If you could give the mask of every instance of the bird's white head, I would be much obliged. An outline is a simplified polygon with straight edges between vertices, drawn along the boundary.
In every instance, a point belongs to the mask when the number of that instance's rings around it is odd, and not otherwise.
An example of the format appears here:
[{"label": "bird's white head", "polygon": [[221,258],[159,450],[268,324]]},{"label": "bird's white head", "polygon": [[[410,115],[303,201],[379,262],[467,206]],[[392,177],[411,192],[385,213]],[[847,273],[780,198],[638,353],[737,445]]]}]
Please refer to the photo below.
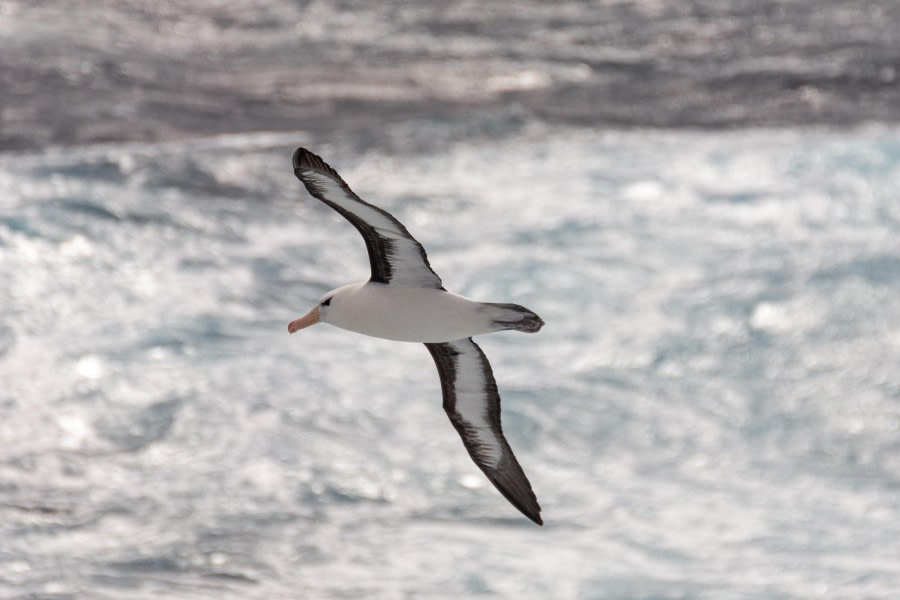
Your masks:
[{"label": "bird's white head", "polygon": [[333,291],[325,295],[313,309],[304,316],[289,323],[288,327],[288,331],[292,334],[297,331],[306,328],[319,322],[328,322],[327,316],[330,309],[331,302],[335,292]]}]

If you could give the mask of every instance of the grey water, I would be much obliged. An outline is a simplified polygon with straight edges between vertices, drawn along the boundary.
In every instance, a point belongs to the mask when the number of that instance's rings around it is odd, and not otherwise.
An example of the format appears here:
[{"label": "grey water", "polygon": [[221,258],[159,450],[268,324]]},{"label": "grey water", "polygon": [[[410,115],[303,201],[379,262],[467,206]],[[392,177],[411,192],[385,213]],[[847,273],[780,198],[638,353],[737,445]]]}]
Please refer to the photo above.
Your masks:
[{"label": "grey water", "polygon": [[[897,38],[887,36],[895,5],[700,3],[603,2],[566,5],[555,11],[538,4],[291,3],[264,0],[232,3],[1,3],[0,96],[3,100],[0,169],[0,598],[42,599],[257,598],[561,598],[722,599],[895,598],[900,583],[900,130],[893,121]],[[437,373],[425,347],[364,337],[321,325],[290,336],[286,326],[333,287],[368,277],[364,245],[352,226],[308,195],[291,173],[291,153],[300,144],[322,155],[362,197],[392,212],[422,242],[447,289],[482,300],[523,303],[547,321],[536,336],[505,332],[478,338],[494,369],[503,401],[503,428],[543,507],[544,527],[536,527],[505,502],[470,461],[442,409]],[[734,89],[711,95],[689,82],[720,81],[740,66]],[[669,44],[649,42],[664,29],[674,36]],[[788,71],[806,82],[791,89]]]},{"label": "grey water", "polygon": [[571,2],[519,0],[424,2],[409,0],[370,2],[363,0],[176,0],[100,2],[93,0],[2,0],[0,8],[0,149],[40,148],[46,145],[124,140],[145,142],[223,133],[302,130],[346,134],[357,144],[377,143],[387,124],[408,122],[413,117],[441,120],[466,131],[478,112],[502,113],[511,118],[580,126],[699,127],[793,126],[799,124],[852,124],[900,121],[900,2],[880,0],[602,0]]}]

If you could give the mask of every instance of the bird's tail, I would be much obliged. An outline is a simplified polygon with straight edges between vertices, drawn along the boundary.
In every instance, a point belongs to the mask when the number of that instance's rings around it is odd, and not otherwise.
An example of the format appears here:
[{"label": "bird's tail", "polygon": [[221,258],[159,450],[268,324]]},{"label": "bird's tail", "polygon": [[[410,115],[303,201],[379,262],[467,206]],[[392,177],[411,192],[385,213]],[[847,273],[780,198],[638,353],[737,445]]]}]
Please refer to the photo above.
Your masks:
[{"label": "bird's tail", "polygon": [[540,330],[545,323],[538,315],[526,308],[517,304],[503,303],[482,303],[498,331],[503,330],[514,330],[529,333],[534,333]]}]

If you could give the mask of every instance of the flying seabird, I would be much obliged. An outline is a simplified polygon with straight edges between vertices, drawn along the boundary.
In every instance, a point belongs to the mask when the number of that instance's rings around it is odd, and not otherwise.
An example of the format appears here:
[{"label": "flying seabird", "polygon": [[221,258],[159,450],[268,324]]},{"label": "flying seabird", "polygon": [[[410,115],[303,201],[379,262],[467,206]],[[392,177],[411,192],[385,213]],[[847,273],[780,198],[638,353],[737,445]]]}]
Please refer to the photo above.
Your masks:
[{"label": "flying seabird", "polygon": [[540,507],[530,484],[502,432],[498,389],[488,359],[471,337],[505,329],[535,333],[545,324],[534,312],[515,304],[478,302],[447,291],[430,265],[423,247],[398,220],[383,210],[360,199],[334,170],[318,156],[303,148],[298,148],[293,156],[294,173],[303,183],[310,194],[336,211],[353,225],[364,238],[370,261],[371,275],[370,280],[344,286],[327,293],[309,313],[288,325],[290,334],[319,322],[325,322],[350,331],[391,340],[424,343],[435,361],[441,382],[444,409],[473,461],[507,500],[531,520],[542,526]]}]

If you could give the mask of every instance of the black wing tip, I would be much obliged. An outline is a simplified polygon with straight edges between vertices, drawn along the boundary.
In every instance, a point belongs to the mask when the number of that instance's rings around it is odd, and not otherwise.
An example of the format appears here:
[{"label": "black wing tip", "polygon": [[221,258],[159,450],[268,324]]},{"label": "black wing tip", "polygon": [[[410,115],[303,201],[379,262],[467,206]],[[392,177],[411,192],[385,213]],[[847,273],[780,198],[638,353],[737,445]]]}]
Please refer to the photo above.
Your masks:
[{"label": "black wing tip", "polygon": [[540,526],[543,526],[543,521],[540,513],[541,509],[529,487],[529,494],[526,498],[517,497],[505,489],[497,487],[498,489],[505,498],[517,509],[525,516],[533,522]]},{"label": "black wing tip", "polygon": [[[495,487],[508,502],[525,516],[538,525],[544,525],[540,514],[541,507],[527,478],[518,463],[514,461],[514,469],[497,472],[492,472],[482,469]],[[516,460],[509,449],[513,461]]]},{"label": "black wing tip", "polygon": [[503,494],[509,502],[526,517],[531,521],[540,526],[544,525],[540,512],[540,508],[535,502],[534,506],[530,506],[518,501],[506,494]]},{"label": "black wing tip", "polygon": [[335,170],[326,163],[321,157],[302,147],[298,147],[295,151],[292,157],[292,161],[294,172],[297,177],[302,179],[302,174],[306,171],[313,171],[325,174],[341,182],[342,180]]},{"label": "black wing tip", "polygon": [[298,147],[294,153],[292,158],[293,168],[298,169],[310,166],[310,163],[314,160],[321,162],[321,158],[311,152],[303,147]]}]

